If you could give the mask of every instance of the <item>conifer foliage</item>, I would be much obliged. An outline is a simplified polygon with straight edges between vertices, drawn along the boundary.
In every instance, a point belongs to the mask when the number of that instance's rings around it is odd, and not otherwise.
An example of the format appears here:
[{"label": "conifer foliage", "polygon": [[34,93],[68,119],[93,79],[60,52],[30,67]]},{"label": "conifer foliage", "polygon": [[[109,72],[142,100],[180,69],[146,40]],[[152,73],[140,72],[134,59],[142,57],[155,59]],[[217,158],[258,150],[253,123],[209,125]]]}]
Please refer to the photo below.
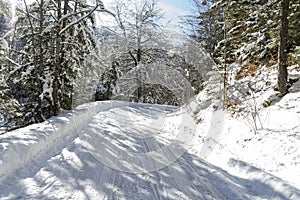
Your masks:
[{"label": "conifer foliage", "polygon": [[97,46],[94,34],[94,23],[95,21],[93,13],[97,11],[103,11],[102,1],[98,1],[93,5],[88,5],[85,1],[75,0],[52,1],[46,0],[40,0],[28,5],[25,0],[23,4],[18,6],[18,19],[13,31],[13,39],[10,41],[11,45],[10,52],[0,59],[5,61],[2,67],[4,73],[1,73],[8,88],[5,93],[6,97],[11,99],[20,105],[16,107],[18,116],[8,116],[6,112],[1,113],[4,117],[7,124],[18,127],[33,123],[40,122],[59,113],[61,109],[72,109],[72,99],[76,85],[75,79],[87,68],[91,69],[95,67],[91,59],[97,59],[93,56],[97,50]]},{"label": "conifer foliage", "polygon": [[[281,10],[281,1],[277,0],[243,0],[241,1],[237,0],[233,1],[225,0],[211,0],[207,1],[197,0],[193,0],[196,10],[190,15],[185,17],[185,21],[190,22],[188,27],[193,27],[191,33],[191,28],[187,28],[187,33],[192,34],[195,39],[203,44],[206,49],[211,52],[215,60],[220,63],[224,62],[224,54],[226,54],[226,63],[249,61],[253,63],[257,62],[261,62],[273,64],[277,59],[280,36],[281,20],[280,16]],[[287,38],[287,52],[294,52],[295,47],[300,45],[299,31],[300,25],[299,17],[300,9],[300,0],[289,1],[289,7],[290,11],[288,16],[289,22],[289,34]],[[211,42],[212,38],[215,38],[215,42]],[[206,44],[215,44],[209,46]]]},{"label": "conifer foliage", "polygon": [[[281,96],[288,92],[288,86],[292,84],[289,83],[287,69],[289,65],[299,64],[300,52],[299,54],[300,44],[299,30],[300,26],[299,16],[300,14],[300,0],[295,0],[291,1],[283,0],[210,0],[206,1],[202,0],[194,0],[195,11],[190,15],[185,17],[185,22],[189,22],[185,31],[194,39],[205,47],[210,52],[214,59],[218,64],[220,72],[223,76],[224,88],[224,99],[228,100],[226,96],[228,80],[228,66],[233,67],[239,66],[239,69],[230,69],[231,72],[239,70],[236,77],[237,79],[251,74],[261,66],[273,67],[278,65],[278,76],[277,85],[273,88],[279,90]],[[215,39],[213,43],[211,39]]]}]

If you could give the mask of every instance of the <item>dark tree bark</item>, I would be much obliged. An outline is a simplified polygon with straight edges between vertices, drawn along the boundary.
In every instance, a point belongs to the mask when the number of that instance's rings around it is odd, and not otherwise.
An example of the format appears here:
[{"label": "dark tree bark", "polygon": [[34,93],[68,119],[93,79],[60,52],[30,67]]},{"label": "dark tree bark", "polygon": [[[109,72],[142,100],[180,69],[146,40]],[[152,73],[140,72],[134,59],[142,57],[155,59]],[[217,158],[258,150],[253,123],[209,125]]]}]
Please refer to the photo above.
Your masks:
[{"label": "dark tree bark", "polygon": [[281,5],[281,19],[280,36],[279,53],[278,66],[279,64],[278,73],[278,80],[277,80],[279,92],[282,94],[286,94],[288,92],[287,83],[287,78],[288,74],[287,70],[288,64],[287,55],[287,51],[288,31],[288,22],[289,4],[290,0],[282,0]]},{"label": "dark tree bark", "polygon": [[[59,99],[60,93],[59,94],[60,84],[60,80],[59,80],[61,64],[61,59],[60,55],[61,51],[61,39],[60,34],[61,28],[61,24],[58,24],[56,27],[56,41],[55,60],[54,73],[53,90],[52,94],[53,98],[53,102],[52,109],[53,115],[55,116],[59,114],[60,106],[60,97]],[[59,21],[62,17],[62,2],[60,1],[58,1],[57,6],[57,18]]]}]

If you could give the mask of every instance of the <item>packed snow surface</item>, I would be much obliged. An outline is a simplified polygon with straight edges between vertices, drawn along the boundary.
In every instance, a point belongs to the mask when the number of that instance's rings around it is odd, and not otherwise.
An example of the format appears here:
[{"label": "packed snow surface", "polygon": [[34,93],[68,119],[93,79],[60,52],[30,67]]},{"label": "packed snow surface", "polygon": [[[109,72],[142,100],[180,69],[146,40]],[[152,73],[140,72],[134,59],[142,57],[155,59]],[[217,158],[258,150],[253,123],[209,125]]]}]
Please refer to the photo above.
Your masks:
[{"label": "packed snow surface", "polygon": [[[188,107],[179,108],[175,107],[131,103],[112,101],[88,103],[80,106],[75,110],[50,119],[46,122],[29,126],[0,136],[0,199],[126,199],[130,200],[139,199],[172,199],[176,200],[227,199],[233,200],[242,199],[300,199],[299,168],[299,139],[299,112],[285,111],[284,116],[293,115],[293,120],[288,120],[286,116],[277,126],[271,126],[271,116],[266,120],[270,123],[255,136],[244,123],[230,117],[222,111],[216,110],[211,105],[198,114],[206,117],[199,124],[195,123]],[[285,99],[269,112],[279,115],[275,110],[285,105]],[[294,92],[285,98],[299,98]],[[290,123],[287,130],[283,131],[283,123]],[[295,103],[293,111],[299,110]]]}]

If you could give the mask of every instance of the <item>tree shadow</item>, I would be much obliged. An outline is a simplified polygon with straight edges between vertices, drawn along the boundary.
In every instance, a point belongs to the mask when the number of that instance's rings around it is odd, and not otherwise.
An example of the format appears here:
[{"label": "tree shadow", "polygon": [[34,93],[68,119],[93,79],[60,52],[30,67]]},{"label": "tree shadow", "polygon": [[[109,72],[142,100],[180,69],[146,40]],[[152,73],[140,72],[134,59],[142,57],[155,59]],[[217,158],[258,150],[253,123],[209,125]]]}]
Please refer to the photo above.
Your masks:
[{"label": "tree shadow", "polygon": [[291,85],[290,89],[289,87],[289,92],[291,93],[295,93],[300,92],[300,78],[298,77],[299,78],[291,79],[289,81]]},{"label": "tree shadow", "polygon": [[[21,169],[17,170],[14,177],[9,177],[0,183],[0,199],[118,199],[134,200],[139,199],[147,200],[180,199],[188,200],[227,199],[295,199],[300,198],[300,191],[277,178],[268,174],[276,183],[284,185],[285,193],[268,182],[264,182],[259,179],[244,179],[231,174],[218,167],[211,164],[191,153],[178,144],[172,146],[168,143],[163,143],[152,133],[144,133],[147,137],[140,137],[142,131],[150,131],[150,127],[139,128],[133,125],[131,129],[122,129],[125,122],[119,124],[120,117],[113,123],[102,122],[107,117],[103,113],[94,117],[85,129],[77,133],[79,137],[54,154],[38,159]],[[181,155],[175,158],[174,162],[168,163],[168,159],[162,157],[175,157],[177,151],[182,151]],[[263,176],[267,174],[259,169],[247,164],[253,170],[260,172]],[[235,161],[235,165],[246,165],[246,163]],[[154,154],[161,151],[164,156]],[[154,132],[160,130],[151,127]]]}]

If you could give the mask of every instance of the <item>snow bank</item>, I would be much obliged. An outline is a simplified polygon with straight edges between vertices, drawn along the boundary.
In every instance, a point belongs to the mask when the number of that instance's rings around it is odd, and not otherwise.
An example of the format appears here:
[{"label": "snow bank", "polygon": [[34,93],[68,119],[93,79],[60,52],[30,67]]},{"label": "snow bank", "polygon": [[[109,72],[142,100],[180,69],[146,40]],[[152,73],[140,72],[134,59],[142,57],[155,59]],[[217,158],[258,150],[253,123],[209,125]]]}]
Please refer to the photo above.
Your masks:
[{"label": "snow bank", "polygon": [[78,137],[78,134],[93,117],[98,112],[107,110],[113,107],[115,108],[128,105],[128,102],[108,101],[104,101],[100,102],[97,102],[86,104],[79,106],[73,111],[64,113],[56,117],[51,118],[42,123],[31,125],[18,130],[12,131],[0,136],[0,179],[2,179],[8,175],[12,174],[17,169],[25,165],[37,157],[43,156],[50,151],[55,152],[56,150],[52,148],[54,147],[58,148],[66,142],[75,138]]},{"label": "snow bank", "polygon": [[[251,115],[255,109],[252,105],[244,105],[249,109],[241,109],[234,114],[230,113],[226,113],[222,121],[215,118],[203,118],[210,107],[200,111],[197,117],[203,117],[201,124],[203,130],[207,130],[211,127],[217,126],[222,123],[222,127],[213,134],[201,133],[194,146],[191,150],[212,164],[219,166],[231,173],[249,179],[259,179],[264,180],[265,176],[270,177],[266,174],[271,174],[279,178],[275,182],[279,183],[279,179],[286,181],[291,185],[300,189],[300,123],[300,80],[294,83],[287,94],[282,98],[276,98],[276,91],[272,88],[276,83],[276,70],[262,69],[258,76],[236,81],[236,85],[243,85],[252,84],[256,103],[257,116],[255,117],[258,129],[254,132],[254,121]],[[300,78],[300,67],[296,65],[289,68],[289,78]],[[249,177],[249,170],[245,171],[241,164],[242,162],[246,165],[262,170],[266,173],[261,174],[257,169],[253,176]],[[263,101],[272,97],[276,99],[267,107],[263,107]],[[282,192],[286,191],[286,186],[276,186]],[[297,196],[292,199],[300,199],[299,193]],[[240,106],[248,103],[243,101]],[[266,81],[271,84],[266,86]],[[237,160],[241,162],[232,162]]]}]

